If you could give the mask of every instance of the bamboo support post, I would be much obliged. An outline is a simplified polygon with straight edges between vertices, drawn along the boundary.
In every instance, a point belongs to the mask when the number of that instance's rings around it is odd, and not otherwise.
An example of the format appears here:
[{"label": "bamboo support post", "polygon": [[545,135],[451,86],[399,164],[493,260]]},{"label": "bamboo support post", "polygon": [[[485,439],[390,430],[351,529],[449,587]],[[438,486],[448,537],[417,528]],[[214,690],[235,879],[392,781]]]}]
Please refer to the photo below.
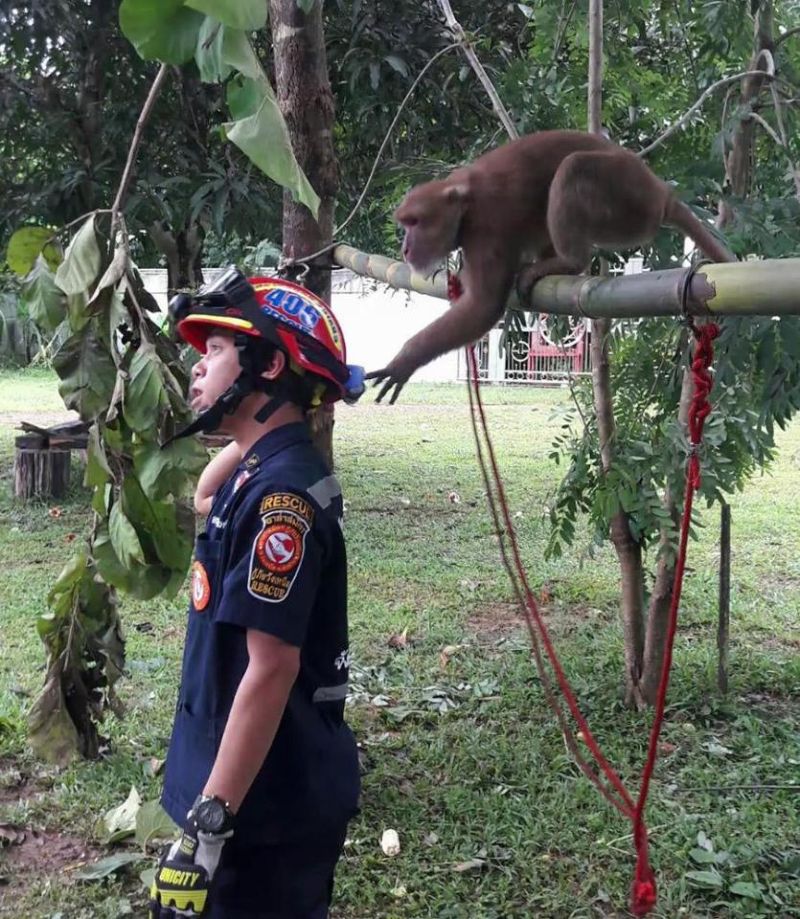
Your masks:
[{"label": "bamboo support post", "polygon": [[726,695],[728,688],[729,637],[730,613],[731,537],[731,512],[730,505],[726,502],[722,502],[721,506],[720,531],[720,565],[719,588],[719,608],[717,637],[718,659],[717,681],[719,692]]}]

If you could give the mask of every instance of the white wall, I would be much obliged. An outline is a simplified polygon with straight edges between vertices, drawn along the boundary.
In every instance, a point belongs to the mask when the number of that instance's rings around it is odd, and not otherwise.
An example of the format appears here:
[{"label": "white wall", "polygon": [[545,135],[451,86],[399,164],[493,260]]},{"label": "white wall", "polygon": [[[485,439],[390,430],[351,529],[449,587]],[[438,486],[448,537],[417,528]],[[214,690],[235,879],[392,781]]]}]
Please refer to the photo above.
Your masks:
[{"label": "white wall", "polygon": [[[446,310],[448,306],[444,300],[393,289],[343,270],[334,272],[332,283],[332,308],[343,329],[349,363],[362,365],[369,371],[386,365],[406,340]],[[432,362],[414,375],[413,380],[429,382],[450,382],[458,379],[458,352],[453,352]],[[167,309],[167,271],[162,269],[142,269],[141,273],[146,289],[153,295],[163,311]],[[204,278],[210,281],[221,269],[204,269]]]}]

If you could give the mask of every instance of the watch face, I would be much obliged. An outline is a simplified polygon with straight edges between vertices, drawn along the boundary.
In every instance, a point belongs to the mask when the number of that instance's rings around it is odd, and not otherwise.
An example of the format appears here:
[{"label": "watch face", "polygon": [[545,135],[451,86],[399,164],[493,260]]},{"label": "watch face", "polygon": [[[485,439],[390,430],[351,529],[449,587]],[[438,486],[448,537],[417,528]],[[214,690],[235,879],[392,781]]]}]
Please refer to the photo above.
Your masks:
[{"label": "watch face", "polygon": [[225,807],[219,800],[212,798],[201,802],[195,807],[195,819],[199,828],[205,832],[214,833],[221,831],[225,823],[226,818]]}]

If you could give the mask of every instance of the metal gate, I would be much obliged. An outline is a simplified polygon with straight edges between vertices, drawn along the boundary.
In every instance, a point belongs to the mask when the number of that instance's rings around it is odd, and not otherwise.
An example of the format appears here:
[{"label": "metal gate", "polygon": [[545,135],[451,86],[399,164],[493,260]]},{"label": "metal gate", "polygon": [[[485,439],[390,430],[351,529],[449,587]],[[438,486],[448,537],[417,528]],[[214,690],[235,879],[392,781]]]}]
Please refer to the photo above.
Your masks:
[{"label": "metal gate", "polygon": [[[549,333],[547,316],[541,315],[528,320],[523,327],[509,332],[505,345],[501,346],[503,331],[502,326],[493,329],[476,344],[480,380],[487,382],[557,384],[569,378],[590,372],[589,351],[590,320],[571,321],[569,335],[562,341],[556,342]],[[469,373],[465,356],[462,351],[459,356],[459,379],[466,379]]]}]

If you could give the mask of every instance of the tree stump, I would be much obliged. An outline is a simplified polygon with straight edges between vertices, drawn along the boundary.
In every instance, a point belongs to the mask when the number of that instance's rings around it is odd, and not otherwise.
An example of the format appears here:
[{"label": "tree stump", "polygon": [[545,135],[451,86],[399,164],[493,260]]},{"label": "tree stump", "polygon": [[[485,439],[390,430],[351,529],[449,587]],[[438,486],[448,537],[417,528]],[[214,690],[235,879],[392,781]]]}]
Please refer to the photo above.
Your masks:
[{"label": "tree stump", "polygon": [[40,435],[26,435],[15,438],[15,455],[14,472],[16,497],[25,500],[35,497],[63,497],[69,488],[71,451],[69,447],[63,447],[50,444]]}]

